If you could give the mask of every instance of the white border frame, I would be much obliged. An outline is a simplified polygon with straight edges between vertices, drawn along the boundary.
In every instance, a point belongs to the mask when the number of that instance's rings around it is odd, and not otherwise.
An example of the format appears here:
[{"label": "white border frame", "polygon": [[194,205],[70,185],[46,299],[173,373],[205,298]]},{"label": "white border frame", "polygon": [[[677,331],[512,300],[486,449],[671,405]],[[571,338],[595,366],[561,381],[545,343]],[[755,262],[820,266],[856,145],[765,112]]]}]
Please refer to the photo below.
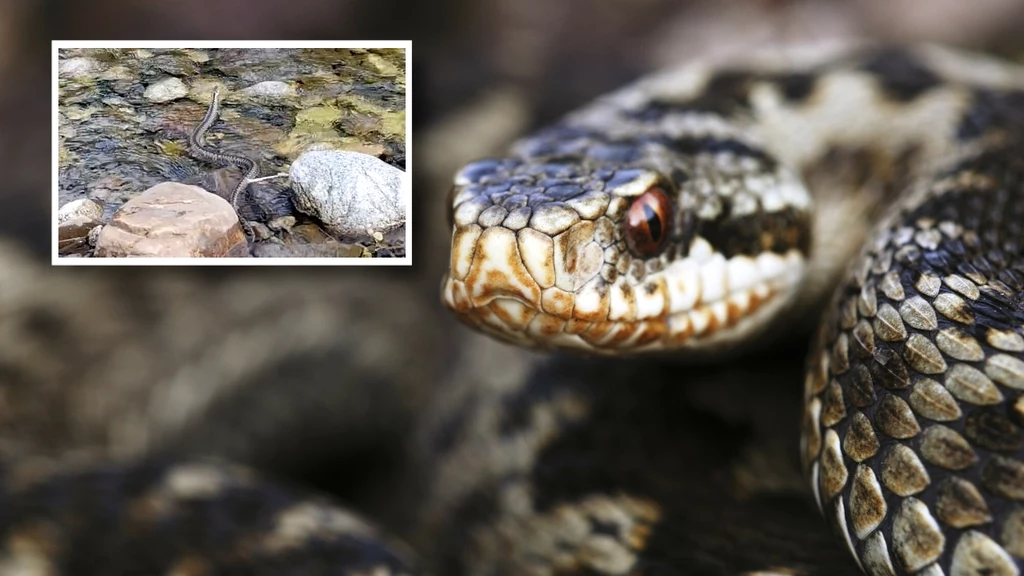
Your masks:
[{"label": "white border frame", "polygon": [[[411,168],[413,160],[412,149],[412,40],[396,41],[52,41],[51,50],[52,86],[51,115],[52,134],[51,149],[52,163],[51,264],[55,266],[412,266],[413,238],[412,183]],[[58,229],[57,222],[59,182],[58,91],[59,50],[69,48],[188,48],[197,49],[220,48],[396,48],[405,50],[405,104],[406,116],[405,139],[406,176],[403,192],[406,201],[405,258],[344,258],[340,257],[290,258],[116,258],[107,257],[87,258],[62,258],[58,256]]]}]

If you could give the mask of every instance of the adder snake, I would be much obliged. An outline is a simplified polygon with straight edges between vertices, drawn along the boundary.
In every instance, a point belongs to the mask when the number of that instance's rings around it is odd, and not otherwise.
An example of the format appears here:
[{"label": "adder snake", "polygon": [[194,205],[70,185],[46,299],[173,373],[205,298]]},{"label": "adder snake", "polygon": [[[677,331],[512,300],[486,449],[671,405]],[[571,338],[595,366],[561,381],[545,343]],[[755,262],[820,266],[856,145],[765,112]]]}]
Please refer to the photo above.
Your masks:
[{"label": "adder snake", "polygon": [[[1024,69],[991,59],[923,45],[911,48],[863,47],[761,54],[740,65],[690,65],[654,76],[600,99],[516,144],[508,157],[476,161],[459,171],[451,197],[453,230],[450,268],[443,284],[443,300],[466,324],[520,346],[614,356],[659,352],[697,359],[718,357],[777,339],[837,284],[808,359],[801,448],[804,471],[820,511],[866,574],[1019,574],[1024,564],[1024,94]],[[700,496],[680,489],[673,506],[658,498],[654,482],[637,491],[621,479],[599,491],[614,517],[632,519],[617,526],[620,568],[587,566],[596,573],[703,573],[690,563],[671,564],[665,548],[652,557],[645,549],[666,525],[665,505],[684,517]],[[558,573],[559,554],[547,544],[511,545],[508,527],[491,537],[514,552],[488,550],[525,573]],[[599,428],[622,423],[590,421],[590,441],[576,440],[580,457],[600,444]],[[651,394],[641,377],[617,398]],[[506,510],[495,523],[530,515]],[[689,370],[682,366],[677,385],[684,388]],[[530,529],[521,527],[517,540],[530,541]],[[831,573],[828,567],[805,568],[803,573]],[[632,427],[616,434],[642,434]]]},{"label": "adder snake", "polygon": [[[1024,69],[1006,62],[933,47],[892,48],[861,46],[760,53],[738,62],[686,64],[614,93],[521,141],[507,158],[478,161],[458,172],[452,197],[452,250],[442,296],[464,321],[518,347],[443,322],[435,282],[376,271],[212,274],[150,269],[141,273],[43,268],[0,243],[0,574],[393,574],[590,575],[771,574],[843,576],[852,574],[1013,575],[1024,567],[1024,237]],[[320,478],[411,543],[419,556],[333,501],[222,461],[253,466],[271,477],[303,478],[303,455],[336,472]],[[820,325],[804,374],[801,325]],[[202,155],[201,133],[216,120],[216,99],[192,140]]]}]

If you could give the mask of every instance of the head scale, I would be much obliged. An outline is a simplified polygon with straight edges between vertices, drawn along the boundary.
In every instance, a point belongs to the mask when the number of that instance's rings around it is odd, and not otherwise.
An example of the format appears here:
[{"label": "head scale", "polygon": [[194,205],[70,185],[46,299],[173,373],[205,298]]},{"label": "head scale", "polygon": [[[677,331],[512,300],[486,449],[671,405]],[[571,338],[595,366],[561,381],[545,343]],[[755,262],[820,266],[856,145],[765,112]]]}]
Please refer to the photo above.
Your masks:
[{"label": "head scale", "polygon": [[472,162],[457,174],[451,196],[452,242],[450,269],[442,286],[442,301],[466,323],[502,339],[527,346],[574,349],[606,354],[704,348],[736,337],[766,309],[793,295],[809,242],[809,197],[797,178],[758,149],[742,141],[690,135],[666,135],[619,138],[562,125],[521,143],[513,157]]}]

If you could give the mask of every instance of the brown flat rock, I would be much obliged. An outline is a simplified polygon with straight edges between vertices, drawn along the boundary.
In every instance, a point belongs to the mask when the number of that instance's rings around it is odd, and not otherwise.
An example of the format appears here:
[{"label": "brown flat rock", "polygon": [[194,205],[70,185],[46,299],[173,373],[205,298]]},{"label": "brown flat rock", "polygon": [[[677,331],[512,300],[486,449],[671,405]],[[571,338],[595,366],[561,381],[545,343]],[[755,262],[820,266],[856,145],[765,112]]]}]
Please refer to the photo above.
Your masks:
[{"label": "brown flat rock", "polygon": [[226,200],[199,187],[177,183],[161,183],[147,190],[124,204],[114,215],[110,224],[102,229],[96,242],[95,257],[204,257],[249,256],[246,239],[235,212]]}]

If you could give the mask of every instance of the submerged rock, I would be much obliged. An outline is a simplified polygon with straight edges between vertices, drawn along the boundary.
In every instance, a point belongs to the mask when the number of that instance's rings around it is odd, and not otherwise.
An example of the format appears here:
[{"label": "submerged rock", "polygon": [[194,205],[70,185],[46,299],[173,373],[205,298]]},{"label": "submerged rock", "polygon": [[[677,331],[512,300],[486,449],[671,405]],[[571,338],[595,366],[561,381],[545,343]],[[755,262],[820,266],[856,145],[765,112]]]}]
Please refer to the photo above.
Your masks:
[{"label": "submerged rock", "polygon": [[372,156],[355,152],[331,150],[315,150],[302,153],[291,166],[289,173],[294,194],[293,201],[297,209],[320,220],[332,233],[349,237],[372,236],[374,232],[386,232],[403,225],[406,217],[406,207],[403,195],[404,172]]},{"label": "submerged rock", "polygon": [[60,77],[77,78],[88,76],[93,74],[100,68],[100,64],[94,59],[86,57],[75,57],[60,60],[58,67],[58,73]]},{"label": "submerged rock", "polygon": [[147,86],[143,95],[148,100],[159,103],[171,101],[188,95],[188,89],[180,79],[175,77],[170,77]]},{"label": "submerged rock", "polygon": [[292,86],[285,82],[279,81],[263,81],[242,90],[243,93],[254,96],[280,98],[291,96],[295,95],[296,91]]},{"label": "submerged rock", "polygon": [[89,199],[79,199],[68,203],[60,207],[57,214],[58,224],[58,239],[63,241],[68,239],[85,237],[95,228],[102,224],[103,206],[97,202]]},{"label": "submerged rock", "polygon": [[291,215],[286,215],[274,219],[268,222],[267,225],[271,230],[279,231],[284,230],[289,230],[296,225],[296,218]]},{"label": "submerged rock", "polygon": [[199,187],[175,183],[161,183],[125,203],[114,215],[110,224],[103,227],[96,241],[95,257],[205,257],[248,256],[247,242],[235,212],[226,200]]}]

